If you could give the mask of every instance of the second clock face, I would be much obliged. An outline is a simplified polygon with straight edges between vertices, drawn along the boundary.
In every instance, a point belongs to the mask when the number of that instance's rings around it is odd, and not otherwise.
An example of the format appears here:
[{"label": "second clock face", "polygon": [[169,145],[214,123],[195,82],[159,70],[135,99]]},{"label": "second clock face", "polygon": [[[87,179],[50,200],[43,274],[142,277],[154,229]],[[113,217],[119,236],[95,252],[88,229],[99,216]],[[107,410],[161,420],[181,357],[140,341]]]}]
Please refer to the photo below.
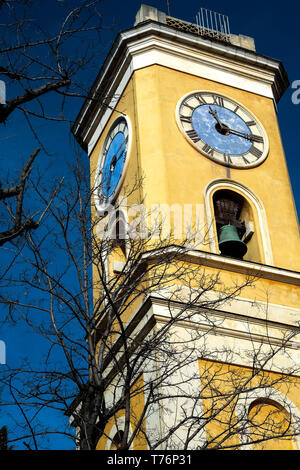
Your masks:
[{"label": "second clock face", "polygon": [[112,202],[116,195],[119,188],[124,171],[125,163],[128,152],[128,148],[129,130],[127,120],[123,117],[119,117],[111,127],[106,136],[102,150],[99,159],[96,175],[96,206],[99,211],[103,211],[110,202]]},{"label": "second clock face", "polygon": [[265,132],[262,126],[255,117],[240,104],[224,96],[210,92],[199,91],[190,94],[184,97],[179,103],[177,107],[177,120],[180,127],[189,141],[202,153],[209,158],[224,165],[235,168],[250,168],[259,165],[267,157],[268,151],[268,140]]}]

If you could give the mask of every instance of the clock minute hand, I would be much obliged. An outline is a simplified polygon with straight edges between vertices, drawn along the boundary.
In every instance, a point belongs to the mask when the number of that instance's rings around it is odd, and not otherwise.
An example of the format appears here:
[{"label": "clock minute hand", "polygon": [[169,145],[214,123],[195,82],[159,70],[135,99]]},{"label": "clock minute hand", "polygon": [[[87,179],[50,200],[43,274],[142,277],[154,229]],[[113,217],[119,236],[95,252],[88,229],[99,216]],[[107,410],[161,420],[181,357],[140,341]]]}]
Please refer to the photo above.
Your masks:
[{"label": "clock minute hand", "polygon": [[232,134],[235,135],[242,137],[248,140],[252,141],[254,140],[254,136],[250,135],[252,134],[248,134],[232,129],[228,128],[227,131]]},{"label": "clock minute hand", "polygon": [[[111,185],[111,178],[118,160],[117,156],[117,152],[113,157],[110,164],[109,171],[109,175],[106,184],[107,189],[109,192]],[[119,147],[118,152],[120,149]]]},{"label": "clock minute hand", "polygon": [[[114,155],[111,161],[110,170],[112,172],[113,172],[116,165],[116,164],[121,157],[125,150],[126,146],[127,139],[126,138],[125,142],[122,142],[117,150]],[[120,154],[118,158],[118,155],[119,153],[121,149],[122,149],[122,152]],[[124,146],[123,150],[122,148],[122,147]]]},{"label": "clock minute hand", "polygon": [[[109,171],[109,176],[106,184],[107,188],[107,190],[109,190],[111,186],[111,181],[112,173],[114,172],[116,165],[118,161],[121,157],[125,150],[125,148],[122,148],[124,144],[124,142],[123,141],[115,153],[111,161]],[[121,149],[123,150],[122,151],[119,156],[118,158],[118,155],[119,153]]]},{"label": "clock minute hand", "polygon": [[[126,146],[127,139],[124,139],[126,140],[122,142],[119,147],[115,153],[114,157],[118,157],[117,156],[122,147],[124,146],[124,150]],[[117,158],[117,161],[119,158],[121,157]],[[122,156],[123,151],[121,154]]]}]

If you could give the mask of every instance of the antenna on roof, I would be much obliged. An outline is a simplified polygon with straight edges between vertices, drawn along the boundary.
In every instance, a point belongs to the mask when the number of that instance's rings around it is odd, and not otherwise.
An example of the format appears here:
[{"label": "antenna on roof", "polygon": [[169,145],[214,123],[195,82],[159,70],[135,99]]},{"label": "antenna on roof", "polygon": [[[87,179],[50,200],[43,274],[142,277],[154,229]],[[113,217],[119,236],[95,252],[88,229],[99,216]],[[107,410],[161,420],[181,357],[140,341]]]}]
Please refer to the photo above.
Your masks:
[{"label": "antenna on roof", "polygon": [[169,17],[170,15],[170,5],[169,0],[166,0],[167,6],[167,13]]},{"label": "antenna on roof", "polygon": [[231,40],[230,39],[230,31],[229,20],[228,16],[203,8],[200,8],[200,10],[196,16],[196,23],[198,27],[199,34],[204,36],[208,36],[227,41]]}]

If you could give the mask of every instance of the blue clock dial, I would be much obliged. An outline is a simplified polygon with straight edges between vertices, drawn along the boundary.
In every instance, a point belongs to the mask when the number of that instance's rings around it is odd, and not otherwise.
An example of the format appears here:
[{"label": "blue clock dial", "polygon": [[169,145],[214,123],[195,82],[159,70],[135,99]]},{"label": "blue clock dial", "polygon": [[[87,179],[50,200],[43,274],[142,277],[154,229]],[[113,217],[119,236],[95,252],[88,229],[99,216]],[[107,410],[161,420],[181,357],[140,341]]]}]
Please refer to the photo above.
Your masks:
[{"label": "blue clock dial", "polygon": [[[252,146],[252,142],[244,137],[236,134],[239,133],[250,136],[251,132],[250,128],[246,125],[244,120],[231,110],[217,105],[204,105],[196,108],[192,115],[192,124],[200,139],[207,143],[210,147],[223,154],[240,155],[248,153]],[[215,111],[220,121],[224,126],[223,131],[221,126],[211,112],[211,110]],[[237,131],[237,133],[231,133],[227,128]]]},{"label": "blue clock dial", "polygon": [[108,148],[105,159],[103,169],[102,182],[101,186],[102,192],[105,197],[108,197],[112,195],[118,183],[122,173],[123,168],[126,155],[126,149],[127,141],[125,136],[123,132],[118,132],[113,138]]},{"label": "blue clock dial", "polygon": [[128,151],[128,147],[129,131],[127,121],[124,117],[119,117],[114,123],[108,132],[106,137],[104,143],[99,160],[95,184],[96,184],[96,188],[95,192],[96,196],[96,205],[99,211],[103,211],[109,202],[113,200],[120,186],[125,169],[125,165]]},{"label": "blue clock dial", "polygon": [[260,123],[255,119],[253,115],[242,106],[229,98],[210,92],[199,91],[187,95],[178,102],[177,109],[177,121],[181,130],[192,145],[203,154],[209,158],[228,167],[239,168],[250,168],[261,164],[267,156],[269,148],[267,136]]}]

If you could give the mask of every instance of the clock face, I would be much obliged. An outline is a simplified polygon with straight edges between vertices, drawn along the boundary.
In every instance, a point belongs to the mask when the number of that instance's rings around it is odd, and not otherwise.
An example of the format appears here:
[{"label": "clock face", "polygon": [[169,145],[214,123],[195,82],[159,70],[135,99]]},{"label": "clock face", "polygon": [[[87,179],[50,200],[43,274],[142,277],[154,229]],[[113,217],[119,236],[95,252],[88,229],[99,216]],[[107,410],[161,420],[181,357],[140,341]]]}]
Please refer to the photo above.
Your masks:
[{"label": "clock face", "polygon": [[176,113],[177,121],[180,128],[190,143],[206,156],[211,159],[226,166],[236,168],[249,168],[254,167],[262,163],[267,156],[269,147],[267,135],[262,126],[254,116],[240,104],[224,96],[210,92],[202,91],[198,91],[187,95],[178,103]]},{"label": "clock face", "polygon": [[127,120],[122,117],[116,120],[108,132],[100,155],[97,170],[95,183],[96,187],[95,191],[96,205],[99,211],[103,211],[108,204],[114,199],[119,188],[124,173],[125,165],[128,149],[129,130]]}]

